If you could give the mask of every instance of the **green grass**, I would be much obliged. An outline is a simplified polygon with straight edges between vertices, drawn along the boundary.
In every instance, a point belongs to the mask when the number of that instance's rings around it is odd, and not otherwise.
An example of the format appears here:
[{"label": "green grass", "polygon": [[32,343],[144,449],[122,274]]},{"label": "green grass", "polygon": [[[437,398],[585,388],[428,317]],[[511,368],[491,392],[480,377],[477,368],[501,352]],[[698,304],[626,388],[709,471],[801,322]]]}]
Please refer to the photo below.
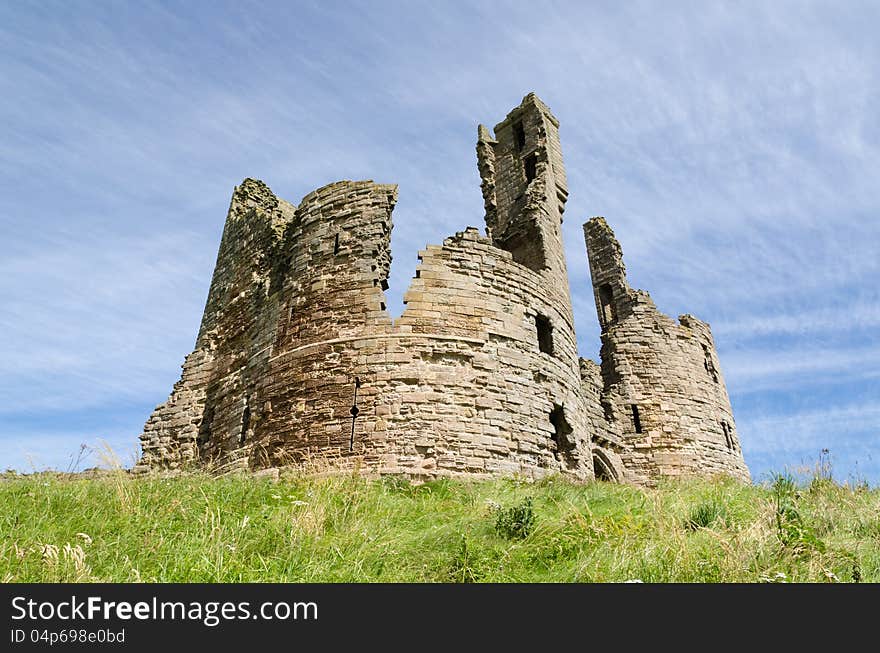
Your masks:
[{"label": "green grass", "polygon": [[653,490],[603,483],[578,485],[556,478],[533,483],[508,478],[477,482],[439,480],[416,486],[396,477],[373,481],[347,476],[324,478],[283,477],[279,483],[245,477],[131,478],[120,472],[89,480],[50,474],[2,477],[0,481],[0,580],[7,582],[105,581],[122,582],[615,582],[637,579],[646,582],[880,582],[880,490],[842,486],[821,478],[805,485],[787,484],[784,479],[764,486],[746,486],[728,480],[668,482]]}]

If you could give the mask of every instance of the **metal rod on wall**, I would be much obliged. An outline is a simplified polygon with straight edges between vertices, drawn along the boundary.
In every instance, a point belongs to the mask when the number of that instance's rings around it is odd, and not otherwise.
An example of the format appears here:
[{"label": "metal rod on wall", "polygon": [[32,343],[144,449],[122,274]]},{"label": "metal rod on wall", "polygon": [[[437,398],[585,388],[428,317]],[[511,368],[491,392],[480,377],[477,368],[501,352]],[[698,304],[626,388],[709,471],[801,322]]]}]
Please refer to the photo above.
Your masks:
[{"label": "metal rod on wall", "polygon": [[352,418],[352,420],[349,451],[353,451],[355,428],[355,422],[360,409],[357,406],[357,392],[361,385],[359,377],[355,377],[355,385],[353,403],[350,411]]}]

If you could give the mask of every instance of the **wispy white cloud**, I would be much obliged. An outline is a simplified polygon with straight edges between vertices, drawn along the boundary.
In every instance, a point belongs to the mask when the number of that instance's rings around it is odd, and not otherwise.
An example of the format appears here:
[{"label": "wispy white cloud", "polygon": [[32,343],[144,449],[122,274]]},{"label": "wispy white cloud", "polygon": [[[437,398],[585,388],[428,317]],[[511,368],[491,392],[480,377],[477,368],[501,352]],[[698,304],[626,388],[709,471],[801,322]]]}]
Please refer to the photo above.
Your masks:
[{"label": "wispy white cloud", "polygon": [[755,454],[781,452],[791,449],[797,450],[810,449],[817,451],[832,444],[840,432],[849,433],[854,432],[864,436],[864,446],[871,446],[873,437],[880,436],[880,403],[872,402],[867,404],[845,404],[826,408],[810,409],[792,414],[763,416],[753,419],[742,419],[739,424],[740,430],[745,426],[756,436],[756,443],[751,449]]},{"label": "wispy white cloud", "polygon": [[842,349],[804,348],[787,351],[760,349],[729,352],[724,358],[724,373],[731,393],[743,394],[783,389],[802,390],[813,389],[817,386],[828,386],[837,383],[859,380],[869,384],[876,384],[880,376],[880,351],[875,347],[863,347]]},{"label": "wispy white cloud", "polygon": [[839,333],[855,330],[873,330],[880,329],[880,303],[859,303],[840,307],[829,307],[809,308],[796,312],[768,314],[753,313],[739,317],[731,315],[727,321],[716,321],[712,326],[715,337],[733,340],[743,340],[778,334],[790,336],[794,335],[821,334],[831,332]]},{"label": "wispy white cloud", "polygon": [[36,246],[0,262],[0,277],[17,281],[0,286],[0,302],[4,307],[0,320],[4,337],[0,342],[0,388],[5,399],[0,408],[0,415],[49,409],[72,409],[103,404],[114,398],[137,397],[157,393],[157,385],[173,379],[177,367],[194,342],[198,307],[205,300],[213,256],[193,232],[182,231],[136,237],[95,234],[93,238],[71,238],[53,242],[36,238]]}]

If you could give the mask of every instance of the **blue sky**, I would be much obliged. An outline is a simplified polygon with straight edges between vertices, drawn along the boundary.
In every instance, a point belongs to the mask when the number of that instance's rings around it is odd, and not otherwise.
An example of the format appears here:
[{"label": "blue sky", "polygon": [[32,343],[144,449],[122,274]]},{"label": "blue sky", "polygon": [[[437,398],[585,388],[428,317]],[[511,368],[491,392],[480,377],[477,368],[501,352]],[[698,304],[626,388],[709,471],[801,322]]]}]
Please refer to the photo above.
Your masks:
[{"label": "blue sky", "polygon": [[878,3],[438,2],[132,3],[126,2],[0,3],[0,347],[0,468],[66,468],[82,444],[109,443],[125,463],[138,454],[137,437],[153,407],[165,400],[195,339],[232,188],[245,177],[261,178],[280,196],[296,204],[308,191],[337,179],[372,179],[401,186],[394,221],[390,309],[398,313],[420,249],[470,225],[482,227],[482,204],[474,152],[477,122],[493,125],[534,90],[558,116],[570,190],[563,228],[582,356],[598,358],[599,339],[580,224],[593,215],[605,215],[622,243],[631,284],[649,291],[660,309],[673,316],[689,311],[712,324],[747,463],[757,481],[774,472],[813,464],[827,447],[837,477],[880,483],[880,52]]}]

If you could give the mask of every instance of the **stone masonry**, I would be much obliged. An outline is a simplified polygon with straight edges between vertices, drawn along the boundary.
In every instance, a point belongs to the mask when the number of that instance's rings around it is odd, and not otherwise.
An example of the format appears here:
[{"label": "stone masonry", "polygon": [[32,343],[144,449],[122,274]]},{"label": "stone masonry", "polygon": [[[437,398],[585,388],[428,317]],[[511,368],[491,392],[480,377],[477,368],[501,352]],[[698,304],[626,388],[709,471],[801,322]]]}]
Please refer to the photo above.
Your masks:
[{"label": "stone masonry", "polygon": [[632,289],[627,283],[621,249],[606,221],[600,217],[586,222],[584,229],[596,305],[601,327],[601,402],[612,431],[622,439],[622,448],[617,442],[608,446],[620,455],[628,480],[644,484],[657,477],[722,473],[749,480],[734,422],[732,412],[709,325],[690,315],[680,315],[678,323],[659,312],[647,292]]},{"label": "stone masonry", "polygon": [[296,206],[276,197],[264,183],[247,178],[233,193],[199,335],[168,400],[154,410],[141,435],[143,454],[135,472],[196,467],[258,470],[290,465],[336,470],[355,469],[367,474],[403,474],[413,478],[515,474],[536,477],[558,472],[582,480],[596,478],[645,484],[669,475],[725,473],[748,480],[709,326],[687,315],[678,324],[657,311],[647,294],[627,286],[619,246],[604,220],[596,217],[584,226],[602,333],[602,366],[579,357],[560,226],[568,192],[556,118],[533,93],[492,130],[478,126],[477,158],[485,207],[486,236],[472,226],[421,252],[401,317],[392,320],[384,304],[390,263],[391,214],[396,200],[396,186],[363,181],[339,181],[310,193]]}]

